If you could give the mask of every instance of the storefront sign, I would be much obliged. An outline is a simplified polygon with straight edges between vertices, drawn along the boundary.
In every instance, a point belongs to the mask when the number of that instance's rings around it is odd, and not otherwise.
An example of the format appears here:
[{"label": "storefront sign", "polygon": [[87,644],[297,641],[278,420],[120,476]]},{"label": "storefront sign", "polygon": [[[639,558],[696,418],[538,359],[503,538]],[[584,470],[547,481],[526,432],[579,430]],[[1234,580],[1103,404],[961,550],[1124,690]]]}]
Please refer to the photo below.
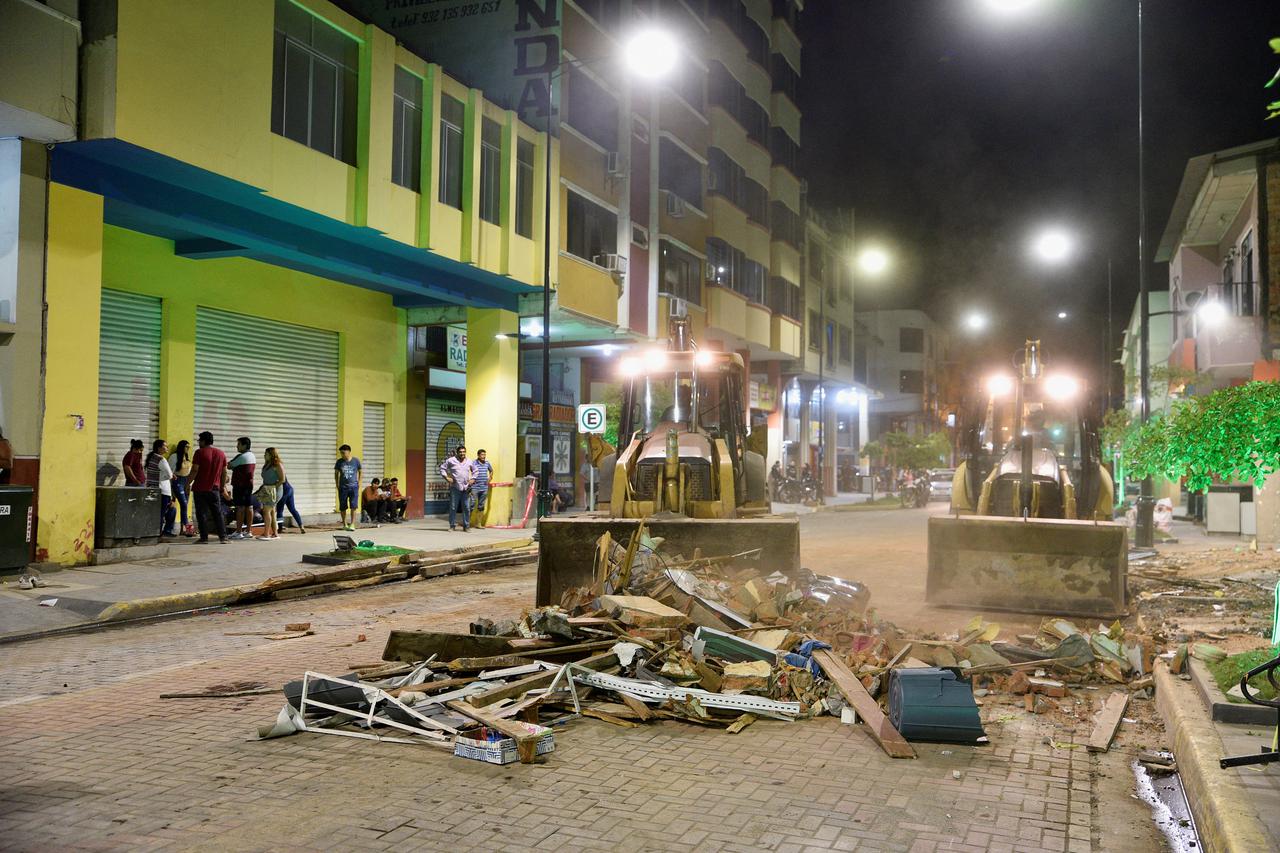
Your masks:
[{"label": "storefront sign", "polygon": [[[552,404],[550,408],[550,418],[552,422],[575,424],[577,419],[575,409],[571,406]],[[542,407],[540,403],[532,403],[528,401],[520,401],[518,412],[520,419],[537,422],[541,420]]]},{"label": "storefront sign", "polygon": [[450,370],[466,372],[467,366],[467,326],[448,326],[446,343],[447,355],[447,365]]},{"label": "storefront sign", "polygon": [[542,130],[550,113],[550,94],[547,89],[547,72],[558,67],[561,60],[562,0],[336,0],[336,5],[391,34],[417,56],[438,63],[469,85],[483,90],[486,98],[502,107],[515,110],[520,119]]},{"label": "storefront sign", "polygon": [[749,385],[749,408],[769,412],[775,411],[777,403],[777,394],[776,389],[773,385],[753,380]]}]

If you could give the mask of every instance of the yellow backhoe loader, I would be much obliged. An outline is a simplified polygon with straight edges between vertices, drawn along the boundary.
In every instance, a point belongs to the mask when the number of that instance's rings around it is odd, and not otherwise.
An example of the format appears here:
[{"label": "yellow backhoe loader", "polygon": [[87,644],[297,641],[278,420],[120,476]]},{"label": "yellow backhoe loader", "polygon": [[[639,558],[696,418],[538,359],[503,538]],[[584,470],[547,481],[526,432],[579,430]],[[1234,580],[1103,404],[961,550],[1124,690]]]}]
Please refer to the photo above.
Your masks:
[{"label": "yellow backhoe loader", "polygon": [[605,532],[625,543],[643,520],[648,535],[664,540],[663,552],[720,556],[760,550],[759,566],[790,573],[800,568],[797,518],[771,516],[764,456],[748,448],[743,361],[737,353],[694,349],[685,318],[674,318],[667,348],[652,348],[620,359],[618,379],[623,383],[619,452],[602,458],[600,493],[607,502],[595,513],[573,517],[546,517],[539,522],[538,605],[558,603],[564,590],[590,584],[597,540]]},{"label": "yellow backhoe loader", "polygon": [[1100,460],[1099,416],[1082,383],[1067,373],[1046,368],[1038,339],[1025,342],[1016,376],[998,371],[966,400],[958,437],[960,460],[953,480],[951,515],[929,519],[927,599],[931,604],[1057,614],[1108,617],[1124,613],[1126,603],[1127,527],[1113,522],[1114,487],[1109,472]]}]

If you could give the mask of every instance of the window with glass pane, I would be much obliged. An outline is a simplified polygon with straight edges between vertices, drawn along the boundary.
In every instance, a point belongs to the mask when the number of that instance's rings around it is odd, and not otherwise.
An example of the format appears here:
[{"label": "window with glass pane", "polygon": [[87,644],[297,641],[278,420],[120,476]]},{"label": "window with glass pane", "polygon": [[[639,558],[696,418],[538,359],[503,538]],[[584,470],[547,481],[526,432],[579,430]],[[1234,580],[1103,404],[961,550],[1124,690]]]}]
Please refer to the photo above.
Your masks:
[{"label": "window with glass pane", "polygon": [[820,351],[821,339],[820,333],[821,323],[819,311],[810,310],[808,313],[809,317],[808,327],[809,329],[808,346],[809,350]]},{"label": "window with glass pane", "polygon": [[924,332],[922,328],[900,327],[900,331],[899,351],[903,353],[923,353],[924,349]]},{"label": "window with glass pane", "polygon": [[392,182],[415,191],[419,190],[420,178],[423,81],[403,68],[397,66],[395,73],[393,100],[393,129]]},{"label": "window with glass pane", "polygon": [[491,119],[485,117],[482,121],[481,144],[480,196],[480,216],[482,220],[495,224],[501,224],[501,126]]},{"label": "window with glass pane", "polygon": [[852,336],[852,330],[841,325],[839,329],[839,359],[842,364],[852,364],[853,357]]},{"label": "window with glass pane", "polygon": [[275,18],[271,131],[354,166],[356,160],[357,84],[359,61],[359,45],[355,40],[287,0],[276,0]]},{"label": "window with glass pane", "polygon": [[923,377],[923,372],[918,370],[900,370],[899,387],[899,393],[922,394],[924,386]]},{"label": "window with glass pane", "polygon": [[568,190],[566,252],[595,264],[603,255],[616,253],[617,226],[616,214],[572,191]]},{"label": "window with glass pane", "polygon": [[515,230],[518,235],[531,238],[533,233],[533,203],[534,157],[535,146],[531,141],[518,138],[516,148],[516,219]]},{"label": "window with glass pane", "polygon": [[440,130],[440,157],[439,202],[460,209],[462,208],[462,179],[464,144],[465,107],[461,101],[450,96],[441,94]]},{"label": "window with glass pane", "polygon": [[661,244],[660,261],[660,292],[682,299],[694,304],[700,304],[700,288],[702,261],[698,257],[663,239]]},{"label": "window with glass pane", "polygon": [[701,165],[688,152],[664,136],[660,143],[660,156],[659,187],[677,196],[697,208],[702,207],[702,176]]},{"label": "window with glass pane", "polygon": [[567,106],[566,123],[583,135],[608,151],[616,151],[618,147],[618,104],[615,97],[584,73],[580,72],[569,77],[566,82],[567,92]]}]

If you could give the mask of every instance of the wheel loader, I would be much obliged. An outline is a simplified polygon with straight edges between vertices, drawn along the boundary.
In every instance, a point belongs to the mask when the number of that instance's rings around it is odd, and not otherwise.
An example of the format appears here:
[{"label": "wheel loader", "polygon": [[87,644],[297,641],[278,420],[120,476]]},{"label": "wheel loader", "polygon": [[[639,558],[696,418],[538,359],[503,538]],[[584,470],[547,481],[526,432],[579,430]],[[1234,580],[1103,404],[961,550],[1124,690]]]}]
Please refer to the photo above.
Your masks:
[{"label": "wheel loader", "polygon": [[1018,373],[996,372],[971,394],[962,412],[957,449],[961,458],[952,482],[951,515],[929,518],[926,599],[930,604],[1039,613],[1109,617],[1123,614],[1126,605],[1127,527],[1113,522],[1114,487],[1108,469],[1101,463],[1100,415],[1082,383],[1069,374],[1046,366],[1039,340],[1028,340],[1015,364]]},{"label": "wheel loader", "polygon": [[575,517],[545,517],[539,521],[538,605],[558,604],[565,589],[590,585],[597,540],[607,531],[615,541],[626,542],[643,521],[647,536],[663,539],[663,553],[692,556],[696,548],[705,556],[733,555],[760,549],[757,566],[790,574],[800,568],[797,518],[771,516],[764,456],[752,449],[746,421],[744,364],[739,354],[694,348],[689,338],[687,319],[673,318],[667,347],[649,349],[621,358],[617,369],[623,392],[619,424],[620,450],[601,459],[600,511]]}]

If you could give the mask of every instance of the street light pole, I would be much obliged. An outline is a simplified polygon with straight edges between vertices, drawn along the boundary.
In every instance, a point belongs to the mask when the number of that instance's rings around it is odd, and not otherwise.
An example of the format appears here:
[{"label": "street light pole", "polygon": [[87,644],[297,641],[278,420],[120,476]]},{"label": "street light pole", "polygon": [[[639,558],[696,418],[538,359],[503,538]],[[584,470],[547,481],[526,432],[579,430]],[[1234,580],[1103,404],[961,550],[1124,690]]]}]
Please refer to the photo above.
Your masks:
[{"label": "street light pole", "polygon": [[549,514],[552,501],[552,493],[550,487],[551,464],[550,449],[550,346],[549,338],[551,303],[551,285],[550,281],[552,238],[552,171],[553,167],[552,154],[553,136],[558,136],[559,120],[553,97],[554,73],[562,66],[549,64],[546,77],[548,101],[545,160],[543,274],[541,369],[542,393],[540,457],[540,466],[537,517],[542,518]]},{"label": "street light pole", "polygon": [[[1138,0],[1138,167],[1139,223],[1138,246],[1140,306],[1140,339],[1139,346],[1140,422],[1145,425],[1150,416],[1150,379],[1149,348],[1150,307],[1145,254],[1146,210],[1145,195],[1144,106],[1143,71],[1143,26],[1142,1]],[[1142,480],[1136,515],[1135,544],[1141,548],[1151,548],[1154,543],[1153,516],[1154,503],[1152,478],[1149,474]]]}]

